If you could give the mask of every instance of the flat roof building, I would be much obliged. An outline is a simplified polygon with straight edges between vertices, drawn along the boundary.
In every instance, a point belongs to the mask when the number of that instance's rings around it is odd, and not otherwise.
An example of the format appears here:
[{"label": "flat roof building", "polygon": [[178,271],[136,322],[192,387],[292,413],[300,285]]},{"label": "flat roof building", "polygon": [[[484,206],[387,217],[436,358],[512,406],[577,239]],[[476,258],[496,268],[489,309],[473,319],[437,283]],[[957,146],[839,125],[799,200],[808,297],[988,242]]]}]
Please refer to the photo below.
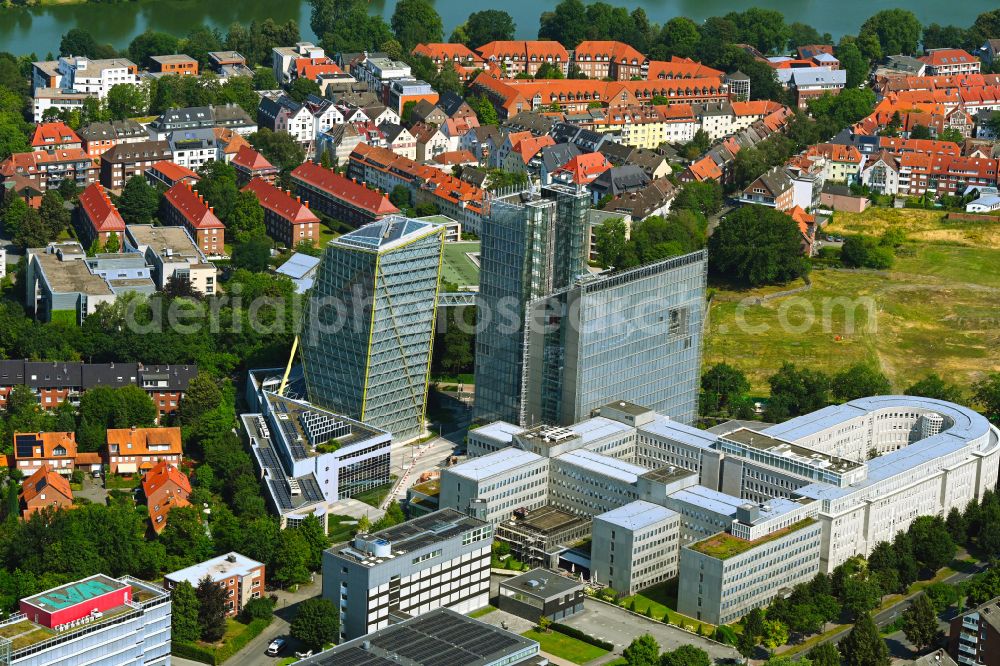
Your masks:
[{"label": "flat roof building", "polygon": [[353,541],[332,547],[323,553],[323,597],[340,606],[341,638],[353,639],[389,626],[391,617],[421,616],[438,608],[449,608],[465,614],[489,604],[490,559],[493,530],[491,525],[450,509],[444,509],[374,533],[356,535]]},{"label": "flat roof building", "polygon": [[641,500],[637,500],[607,512],[594,516],[592,525],[591,564],[591,580],[610,586],[621,596],[626,596],[676,576],[678,570],[679,516],[676,512],[659,505]]},{"label": "flat roof building", "polygon": [[533,622],[538,622],[541,616],[557,622],[583,611],[584,597],[584,585],[579,580],[565,576],[561,573],[541,568],[537,568],[499,583],[498,608]]},{"label": "flat roof building", "polygon": [[237,615],[249,600],[262,597],[265,587],[265,564],[235,552],[231,552],[165,575],[164,582],[166,588],[172,590],[181,582],[186,582],[195,587],[206,577],[226,590],[228,615]]},{"label": "flat roof building", "polygon": [[397,666],[402,663],[408,666],[534,666],[541,666],[548,661],[539,655],[539,643],[445,608],[440,608],[410,619],[385,627],[360,638],[345,642],[319,654],[298,662],[303,666]]}]

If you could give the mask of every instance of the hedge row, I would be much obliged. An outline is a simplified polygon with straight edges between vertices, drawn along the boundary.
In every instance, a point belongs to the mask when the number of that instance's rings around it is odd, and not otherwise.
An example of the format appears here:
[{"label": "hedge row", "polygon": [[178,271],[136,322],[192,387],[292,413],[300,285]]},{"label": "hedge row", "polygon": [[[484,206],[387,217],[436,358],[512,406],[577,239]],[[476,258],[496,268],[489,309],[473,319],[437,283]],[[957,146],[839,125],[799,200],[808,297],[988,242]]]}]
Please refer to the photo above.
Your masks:
[{"label": "hedge row", "polygon": [[214,650],[202,647],[196,644],[187,642],[173,640],[171,643],[171,655],[215,666],[215,654]]},{"label": "hedge row", "polygon": [[172,655],[215,666],[220,665],[239,651],[260,634],[269,626],[273,618],[269,617],[255,620],[248,624],[244,630],[225,644],[215,649],[204,647],[194,643],[179,641],[171,641],[171,651]]},{"label": "hedge row", "polygon": [[553,623],[550,628],[561,633],[589,644],[609,651],[614,650],[614,644],[610,642],[597,638],[591,636],[580,630],[570,626],[558,623]]}]

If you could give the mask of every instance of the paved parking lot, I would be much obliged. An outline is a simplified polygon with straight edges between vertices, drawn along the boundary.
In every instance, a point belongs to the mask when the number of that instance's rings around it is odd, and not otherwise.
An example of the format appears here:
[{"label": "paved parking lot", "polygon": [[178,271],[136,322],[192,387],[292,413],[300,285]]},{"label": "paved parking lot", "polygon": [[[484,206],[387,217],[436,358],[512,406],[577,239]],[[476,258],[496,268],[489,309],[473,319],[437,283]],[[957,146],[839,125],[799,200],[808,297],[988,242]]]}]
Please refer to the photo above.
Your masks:
[{"label": "paved parking lot", "polygon": [[648,633],[656,639],[662,650],[672,650],[683,645],[690,644],[702,648],[714,659],[739,658],[738,654],[734,648],[716,643],[682,630],[676,627],[635,615],[622,608],[603,603],[587,598],[584,612],[563,621],[567,625],[574,627],[590,635],[615,644],[615,652],[619,653],[636,637]]}]

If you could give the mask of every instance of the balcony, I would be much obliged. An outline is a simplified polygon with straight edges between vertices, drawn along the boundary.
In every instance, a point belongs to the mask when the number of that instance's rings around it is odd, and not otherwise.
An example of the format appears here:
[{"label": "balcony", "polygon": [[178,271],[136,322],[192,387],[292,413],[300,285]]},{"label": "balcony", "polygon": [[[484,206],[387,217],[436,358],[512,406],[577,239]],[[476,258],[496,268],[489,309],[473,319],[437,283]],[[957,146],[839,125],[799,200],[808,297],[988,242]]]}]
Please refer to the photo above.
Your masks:
[{"label": "balcony", "polygon": [[970,634],[963,631],[960,635],[961,640],[967,641],[973,643],[978,643],[978,636],[974,634]]},{"label": "balcony", "polygon": [[979,622],[976,620],[967,617],[963,619],[962,627],[970,630],[974,632],[978,632],[979,626]]},{"label": "balcony", "polygon": [[975,648],[971,646],[967,645],[963,643],[959,643],[958,649],[961,652],[967,653],[975,657],[977,652]]}]

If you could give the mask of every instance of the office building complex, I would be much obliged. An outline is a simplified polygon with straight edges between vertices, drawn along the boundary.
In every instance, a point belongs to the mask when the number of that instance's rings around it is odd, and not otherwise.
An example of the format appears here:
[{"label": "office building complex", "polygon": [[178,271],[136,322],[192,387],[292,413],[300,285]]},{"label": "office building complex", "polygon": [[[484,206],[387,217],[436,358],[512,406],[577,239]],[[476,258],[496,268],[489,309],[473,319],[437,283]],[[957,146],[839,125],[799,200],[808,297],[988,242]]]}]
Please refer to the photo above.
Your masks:
[{"label": "office building complex", "polygon": [[238,614],[250,599],[261,598],[265,589],[265,565],[238,553],[231,552],[165,575],[164,582],[166,589],[173,590],[180,582],[186,582],[196,588],[203,579],[207,578],[224,589],[226,593],[227,614],[231,616]]},{"label": "office building complex", "polygon": [[521,424],[546,423],[572,424],[587,417],[593,410],[616,399],[643,405],[682,423],[691,423],[696,418],[700,383],[701,350],[707,268],[707,252],[702,251],[607,275],[583,277],[570,287],[534,301],[528,306],[528,327],[519,416]]},{"label": "office building complex", "polygon": [[524,318],[528,302],[570,285],[576,277],[586,272],[587,250],[586,246],[588,194],[560,184],[542,188],[541,195],[532,191],[492,201],[488,218],[481,227],[481,267],[477,309],[481,322],[490,317],[476,336],[476,419],[482,421],[502,420],[517,423],[520,417],[519,400],[522,391],[524,347]]},{"label": "office building complex", "polygon": [[158,586],[128,577],[117,579],[99,574],[82,580],[60,586],[21,600],[18,611],[0,623],[0,663],[4,666],[167,666],[170,662],[171,636],[171,598],[166,591]]},{"label": "office building complex", "polygon": [[[618,402],[600,407],[598,416],[569,427],[541,426],[526,430],[508,423],[496,422],[470,432],[469,453],[475,458],[442,471],[440,504],[500,523],[511,518],[506,501],[525,501],[521,466],[505,464],[520,455],[530,464],[548,458],[548,481],[544,495],[532,500],[572,513],[593,518],[596,545],[599,513],[634,510],[638,499],[677,513],[677,540],[682,545],[680,559],[682,612],[712,623],[729,622],[820,571],[828,573],[854,555],[868,556],[877,543],[891,540],[921,515],[941,515],[981,498],[997,481],[1000,458],[1000,431],[974,410],[939,400],[910,396],[876,396],[831,406],[781,424],[749,429],[747,422],[732,422],[705,432],[630,403]],[[468,482],[475,471],[489,469],[488,483],[481,487]],[[590,563],[596,569],[601,558],[595,546]],[[450,490],[462,483],[462,495]]]},{"label": "office building complex", "polygon": [[767,606],[775,597],[787,595],[796,584],[808,582],[819,572],[822,525],[815,519],[819,504],[809,500],[775,500],[762,508],[750,503],[741,506],[736,518],[727,531],[683,547],[680,553],[680,570],[678,582],[678,611],[690,617],[718,625],[736,621],[752,609]]},{"label": "office building complex", "polygon": [[373,632],[363,637],[343,643],[317,655],[298,662],[303,666],[345,666],[349,665],[386,666],[401,664],[408,666],[541,666],[549,662],[539,654],[539,643],[445,608],[435,610]]},{"label": "office building complex", "polygon": [[621,595],[631,595],[640,590],[675,576],[678,570],[678,539],[679,517],[677,513],[660,505],[638,500],[594,517],[592,525],[591,574],[594,581],[608,585]]},{"label": "office building complex", "polygon": [[297,526],[307,515],[314,514],[326,525],[325,517],[336,502],[390,482],[390,461],[391,437],[388,433],[316,406],[304,400],[305,388],[300,369],[294,368],[283,393],[279,393],[283,369],[255,370],[249,372],[246,397],[250,412],[240,415],[242,429],[261,474],[268,504],[279,516],[282,527]]},{"label": "office building complex", "polygon": [[464,614],[489,604],[490,558],[493,531],[491,525],[453,510],[445,509],[372,534],[358,534],[352,542],[333,546],[323,553],[323,596],[339,607],[342,639],[353,639],[389,626],[390,620],[424,615],[438,608],[449,608]]},{"label": "office building complex", "polygon": [[390,216],[337,238],[327,245],[308,303],[301,337],[304,374],[309,397],[314,403],[388,431],[398,440],[409,440],[422,434],[444,234],[441,226],[397,216]]}]

